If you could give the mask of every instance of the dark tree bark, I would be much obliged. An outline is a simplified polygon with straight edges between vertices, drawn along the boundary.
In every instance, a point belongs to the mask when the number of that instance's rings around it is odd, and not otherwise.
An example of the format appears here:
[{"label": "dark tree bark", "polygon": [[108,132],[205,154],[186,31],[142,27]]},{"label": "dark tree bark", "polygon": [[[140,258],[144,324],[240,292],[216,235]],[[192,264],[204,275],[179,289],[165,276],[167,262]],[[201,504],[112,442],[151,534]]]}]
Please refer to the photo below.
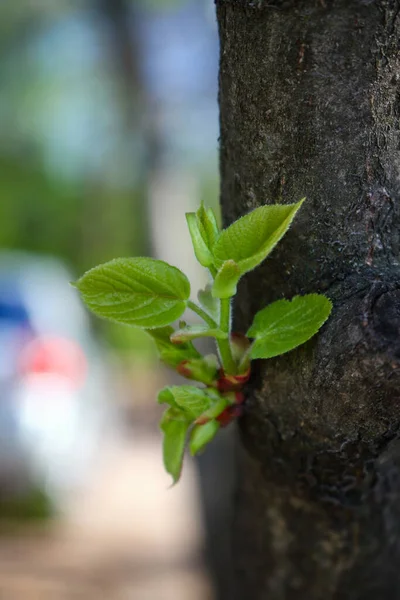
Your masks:
[{"label": "dark tree bark", "polygon": [[237,598],[280,600],[382,600],[400,598],[400,289],[399,277],[400,200],[400,0],[216,0],[221,42],[220,74],[222,207],[226,225],[259,204],[307,199],[293,227],[268,260],[242,281],[235,309],[235,327],[244,332],[256,311],[275,299],[316,291],[326,293],[334,302],[334,313],[317,338],[281,358],[257,362],[247,394],[247,414],[240,422],[239,480],[234,542]]}]

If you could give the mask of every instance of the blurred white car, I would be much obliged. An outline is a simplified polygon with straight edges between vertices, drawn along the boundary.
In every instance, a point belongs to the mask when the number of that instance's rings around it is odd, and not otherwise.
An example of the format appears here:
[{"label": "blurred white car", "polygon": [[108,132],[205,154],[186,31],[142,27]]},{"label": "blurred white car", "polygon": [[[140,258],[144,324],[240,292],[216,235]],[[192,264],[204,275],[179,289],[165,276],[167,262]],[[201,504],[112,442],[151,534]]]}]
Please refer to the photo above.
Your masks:
[{"label": "blurred white car", "polygon": [[26,493],[33,487],[45,490],[55,505],[60,505],[64,494],[83,481],[100,438],[107,410],[107,384],[106,363],[90,329],[88,319],[76,291],[68,283],[74,278],[57,259],[14,252],[1,252],[0,257],[0,496]]}]

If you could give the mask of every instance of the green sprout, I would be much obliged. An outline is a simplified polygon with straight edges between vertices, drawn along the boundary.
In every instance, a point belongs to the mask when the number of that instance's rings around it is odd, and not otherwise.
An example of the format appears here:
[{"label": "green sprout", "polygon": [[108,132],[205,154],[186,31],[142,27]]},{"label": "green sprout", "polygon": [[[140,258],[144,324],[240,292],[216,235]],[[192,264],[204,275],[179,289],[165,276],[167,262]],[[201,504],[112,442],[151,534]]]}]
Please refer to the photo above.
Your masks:
[{"label": "green sprout", "polygon": [[[186,276],[178,269],[163,261],[145,257],[119,258],[89,270],[75,284],[87,306],[97,315],[112,321],[145,329],[154,340],[162,361],[184,377],[202,385],[167,386],[158,394],[158,402],[167,405],[159,426],[164,434],[163,455],[165,468],[176,484],[181,473],[185,448],[188,440],[191,455],[196,455],[215,437],[221,427],[226,426],[242,413],[244,397],[243,388],[250,377],[251,360],[271,358],[286,353],[313,337],[330,315],[332,304],[324,295],[314,294],[294,297],[291,301],[282,299],[272,303],[257,313],[246,335],[231,332],[231,304],[240,278],[263,262],[287,231],[305,199],[295,204],[261,206],[239,219],[227,228],[220,230],[212,210],[201,205],[197,212],[186,214],[187,222],[197,261],[211,274],[211,283],[198,293],[198,303],[190,299],[190,284]],[[201,337],[214,337],[218,353],[202,356],[192,342]],[[181,320],[175,329],[171,324],[181,318],[186,309],[194,311],[204,324],[188,325]]]}]

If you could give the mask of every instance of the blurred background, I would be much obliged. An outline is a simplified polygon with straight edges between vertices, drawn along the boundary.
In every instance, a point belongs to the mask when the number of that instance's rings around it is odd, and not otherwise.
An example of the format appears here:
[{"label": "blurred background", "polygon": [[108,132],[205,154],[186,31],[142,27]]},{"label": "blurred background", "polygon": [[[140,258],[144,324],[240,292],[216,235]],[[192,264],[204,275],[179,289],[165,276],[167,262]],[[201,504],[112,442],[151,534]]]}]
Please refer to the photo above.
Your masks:
[{"label": "blurred background", "polygon": [[159,365],[152,342],[141,331],[92,320],[68,283],[94,265],[119,256],[151,255],[166,260],[186,271],[196,291],[205,281],[195,263],[183,213],[196,209],[202,199],[218,211],[218,123],[217,90],[218,44],[213,0],[20,0],[0,3],[0,600],[92,598],[146,600],[208,600],[231,597],[228,544],[230,524],[229,500],[232,488],[231,439],[227,433],[195,464],[186,459],[181,483],[172,489],[162,466],[156,390],[174,379]]}]

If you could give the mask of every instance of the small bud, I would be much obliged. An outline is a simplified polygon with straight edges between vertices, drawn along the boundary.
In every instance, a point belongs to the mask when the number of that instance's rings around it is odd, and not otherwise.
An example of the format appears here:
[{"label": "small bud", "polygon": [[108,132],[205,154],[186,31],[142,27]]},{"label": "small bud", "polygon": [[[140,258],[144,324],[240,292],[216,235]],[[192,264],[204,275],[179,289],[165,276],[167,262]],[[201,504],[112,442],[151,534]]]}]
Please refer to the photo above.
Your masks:
[{"label": "small bud", "polygon": [[183,360],[176,368],[177,372],[185,378],[198,381],[207,385],[214,385],[217,379],[218,371],[216,364],[209,356],[199,359],[195,359]]},{"label": "small bud", "polygon": [[240,417],[243,413],[243,406],[239,405],[228,406],[217,418],[218,423],[219,422],[221,427],[225,427],[231,423],[234,419]]},{"label": "small bud", "polygon": [[243,386],[250,378],[250,368],[248,368],[247,372],[241,375],[228,375],[221,369],[217,384],[218,390],[221,392],[228,392],[233,391],[240,390]]},{"label": "small bud", "polygon": [[154,339],[162,361],[166,365],[174,368],[183,361],[192,359],[201,358],[201,354],[197,351],[192,342],[183,343],[176,345],[171,342],[170,337],[175,330],[171,327],[165,327],[151,330],[148,330],[148,334]]},{"label": "small bud", "polygon": [[241,405],[244,403],[245,399],[245,395],[240,391],[236,391],[235,394],[235,401],[236,405]]},{"label": "small bud", "polygon": [[188,360],[184,360],[179,364],[177,365],[176,369],[179,374],[184,377],[189,379],[193,379],[191,369],[186,365],[190,362]]}]

